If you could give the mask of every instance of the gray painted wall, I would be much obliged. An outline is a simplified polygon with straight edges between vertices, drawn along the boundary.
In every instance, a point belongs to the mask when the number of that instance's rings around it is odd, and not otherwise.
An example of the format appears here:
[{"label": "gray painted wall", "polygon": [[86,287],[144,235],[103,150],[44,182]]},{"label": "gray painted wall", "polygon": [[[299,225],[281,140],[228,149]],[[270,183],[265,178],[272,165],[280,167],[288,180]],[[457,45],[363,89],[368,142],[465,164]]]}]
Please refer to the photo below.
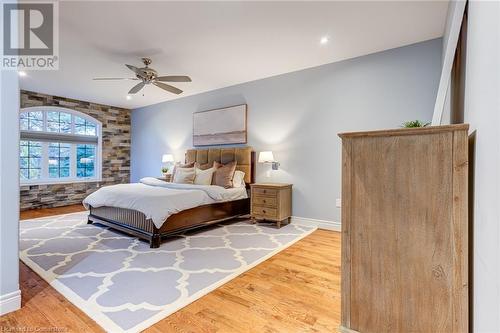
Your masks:
[{"label": "gray painted wall", "polygon": [[16,71],[0,71],[0,179],[0,294],[0,314],[17,309],[20,305],[18,248],[19,230],[19,174],[18,170],[19,152],[18,140],[19,136],[18,109],[19,111],[19,90],[18,75]]},{"label": "gray painted wall", "polygon": [[186,149],[192,147],[192,112],[245,103],[248,103],[248,144],[257,151],[272,150],[277,160],[281,163],[280,170],[271,172],[271,178],[265,178],[270,165],[257,165],[257,181],[276,181],[293,183],[293,216],[340,222],[340,209],[335,207],[335,199],[340,198],[341,160],[340,140],[336,134],[340,132],[399,127],[403,121],[414,119],[431,120],[441,66],[441,38],[421,43],[331,64],[251,82],[137,109],[132,112],[132,139],[131,180],[136,181],[145,176],[156,176],[160,174],[162,153],[174,153],[177,159],[181,160]]},{"label": "gray painted wall", "polygon": [[470,124],[470,131],[476,131],[475,151],[473,164],[475,172],[474,176],[473,221],[473,265],[474,271],[473,290],[473,332],[500,332],[500,165],[500,2],[496,1],[489,2],[473,0],[468,2],[467,55],[465,93],[465,122]]}]

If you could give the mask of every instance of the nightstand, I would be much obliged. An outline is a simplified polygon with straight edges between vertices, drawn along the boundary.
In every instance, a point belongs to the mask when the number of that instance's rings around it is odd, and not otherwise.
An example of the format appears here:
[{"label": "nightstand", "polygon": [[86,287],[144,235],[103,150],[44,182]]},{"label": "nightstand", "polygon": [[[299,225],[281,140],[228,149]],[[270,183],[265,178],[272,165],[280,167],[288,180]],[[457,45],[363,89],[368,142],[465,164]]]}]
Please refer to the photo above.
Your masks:
[{"label": "nightstand", "polygon": [[171,182],[171,179],[172,175],[170,174],[166,174],[166,175],[159,177],[157,177],[157,179],[167,182]]},{"label": "nightstand", "polygon": [[281,222],[286,219],[288,223],[290,223],[292,203],[292,184],[274,183],[260,183],[256,184],[251,184],[251,217],[253,224],[260,220],[276,221],[278,229],[281,227]]}]

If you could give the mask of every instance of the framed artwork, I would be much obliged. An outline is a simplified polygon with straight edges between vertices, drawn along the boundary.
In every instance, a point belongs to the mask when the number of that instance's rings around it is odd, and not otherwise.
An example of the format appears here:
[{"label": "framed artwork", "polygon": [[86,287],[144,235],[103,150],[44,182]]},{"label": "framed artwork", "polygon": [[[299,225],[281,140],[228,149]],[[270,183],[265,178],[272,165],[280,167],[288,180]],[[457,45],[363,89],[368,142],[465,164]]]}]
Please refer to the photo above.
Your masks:
[{"label": "framed artwork", "polygon": [[223,145],[228,144],[236,144],[247,143],[247,104],[199,112],[193,114],[193,145],[196,146]]}]

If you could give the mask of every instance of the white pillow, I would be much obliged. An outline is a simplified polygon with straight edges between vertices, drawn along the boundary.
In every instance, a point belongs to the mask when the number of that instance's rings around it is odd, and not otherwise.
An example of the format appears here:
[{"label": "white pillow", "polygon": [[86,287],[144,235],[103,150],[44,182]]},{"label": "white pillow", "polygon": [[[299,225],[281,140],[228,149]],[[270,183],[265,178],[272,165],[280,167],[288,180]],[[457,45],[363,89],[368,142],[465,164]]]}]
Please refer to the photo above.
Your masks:
[{"label": "white pillow", "polygon": [[236,170],[233,177],[233,187],[236,188],[244,187],[246,186],[244,178],[245,174],[244,172],[237,170]]},{"label": "white pillow", "polygon": [[208,169],[204,170],[197,168],[195,168],[195,175],[194,184],[199,185],[211,185],[212,181],[213,174],[215,170],[213,167]]},{"label": "white pillow", "polygon": [[171,182],[176,183],[193,184],[195,177],[195,169],[194,167],[192,168],[176,168],[173,181]]}]

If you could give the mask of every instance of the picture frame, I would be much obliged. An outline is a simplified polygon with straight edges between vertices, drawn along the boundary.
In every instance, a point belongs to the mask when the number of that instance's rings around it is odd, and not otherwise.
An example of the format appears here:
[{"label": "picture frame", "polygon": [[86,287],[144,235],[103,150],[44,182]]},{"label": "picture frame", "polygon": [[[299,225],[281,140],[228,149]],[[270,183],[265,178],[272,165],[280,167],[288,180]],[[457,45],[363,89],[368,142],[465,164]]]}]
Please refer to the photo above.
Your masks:
[{"label": "picture frame", "polygon": [[247,104],[232,106],[193,113],[193,146],[207,146],[216,145],[243,144],[247,143]]}]

